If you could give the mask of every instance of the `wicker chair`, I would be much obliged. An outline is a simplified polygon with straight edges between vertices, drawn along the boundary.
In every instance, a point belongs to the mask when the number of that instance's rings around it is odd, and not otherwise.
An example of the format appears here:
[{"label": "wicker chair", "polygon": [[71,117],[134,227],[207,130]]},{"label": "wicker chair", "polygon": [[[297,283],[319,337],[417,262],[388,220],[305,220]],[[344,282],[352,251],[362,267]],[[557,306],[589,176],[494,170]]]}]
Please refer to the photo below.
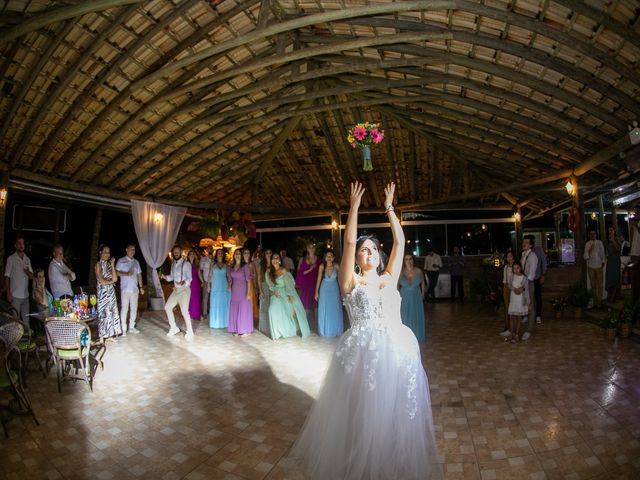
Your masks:
[{"label": "wicker chair", "polygon": [[[16,347],[22,337],[24,332],[22,324],[16,321],[9,321],[0,325],[0,388],[10,390],[14,399],[14,405],[10,404],[3,408],[13,413],[21,414],[25,414],[29,413],[33,418],[36,425],[39,425],[39,421],[23,388],[20,374],[21,368],[21,356]],[[1,422],[6,437],[9,437],[4,420]],[[17,368],[12,367],[17,363]]]},{"label": "wicker chair", "polygon": [[58,391],[61,392],[61,383],[67,380],[85,380],[92,392],[93,375],[90,362],[91,336],[90,328],[84,322],[61,317],[49,317],[45,324],[45,329],[48,347],[57,371]]}]

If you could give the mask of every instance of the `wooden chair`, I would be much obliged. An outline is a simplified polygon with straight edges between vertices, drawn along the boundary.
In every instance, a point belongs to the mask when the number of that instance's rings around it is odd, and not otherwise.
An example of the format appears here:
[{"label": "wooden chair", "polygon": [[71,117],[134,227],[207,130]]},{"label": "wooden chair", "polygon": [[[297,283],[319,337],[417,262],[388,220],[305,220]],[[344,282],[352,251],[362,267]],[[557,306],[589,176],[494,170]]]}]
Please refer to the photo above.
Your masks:
[{"label": "wooden chair", "polygon": [[49,317],[45,324],[45,329],[48,347],[56,368],[58,385],[58,391],[61,392],[61,384],[65,381],[70,380],[74,381],[81,380],[86,381],[92,392],[93,374],[90,363],[91,343],[91,330],[84,322],[61,317]]},{"label": "wooden chair", "polygon": [[[20,322],[15,321],[3,323],[0,327],[0,388],[8,390],[11,392],[14,401],[2,409],[18,414],[30,414],[37,426],[40,424],[23,387],[20,373],[21,369],[21,355],[16,347],[24,333],[23,327]],[[5,421],[1,421],[5,436],[9,437]]]}]

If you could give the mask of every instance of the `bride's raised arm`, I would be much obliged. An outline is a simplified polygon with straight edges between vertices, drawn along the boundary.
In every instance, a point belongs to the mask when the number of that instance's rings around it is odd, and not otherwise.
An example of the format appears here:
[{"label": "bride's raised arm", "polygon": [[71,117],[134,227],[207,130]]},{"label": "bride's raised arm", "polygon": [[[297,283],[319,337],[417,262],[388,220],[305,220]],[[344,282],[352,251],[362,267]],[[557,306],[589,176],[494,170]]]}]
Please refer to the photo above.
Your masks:
[{"label": "bride's raised arm", "polygon": [[347,294],[354,288],[354,274],[357,233],[358,212],[362,196],[365,190],[362,184],[358,181],[351,183],[350,206],[348,217],[344,233],[343,250],[338,276],[340,287],[343,295]]},{"label": "bride's raised arm", "polygon": [[405,237],[399,220],[395,213],[393,206],[393,201],[395,189],[395,183],[391,181],[385,188],[385,199],[384,203],[385,213],[388,216],[393,237],[393,245],[386,270],[386,272],[392,276],[393,280],[397,283],[402,268],[403,256],[405,245]]}]

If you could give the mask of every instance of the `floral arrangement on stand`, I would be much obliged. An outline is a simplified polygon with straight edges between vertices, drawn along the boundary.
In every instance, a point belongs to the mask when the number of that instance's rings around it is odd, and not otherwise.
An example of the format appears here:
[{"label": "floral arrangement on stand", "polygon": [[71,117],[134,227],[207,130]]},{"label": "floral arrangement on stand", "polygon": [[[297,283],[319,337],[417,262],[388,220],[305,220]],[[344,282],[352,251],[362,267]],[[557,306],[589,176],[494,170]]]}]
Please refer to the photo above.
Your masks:
[{"label": "floral arrangement on stand", "polygon": [[364,162],[363,169],[365,171],[372,171],[373,167],[371,159],[371,146],[380,143],[384,138],[384,131],[380,129],[380,125],[378,124],[366,122],[360,122],[353,126],[348,132],[347,140],[353,148],[360,148],[362,153]]},{"label": "floral arrangement on stand", "polygon": [[191,222],[187,227],[187,231],[192,232],[197,232],[202,235],[216,240],[219,236],[224,241],[231,239],[235,240],[237,246],[242,246],[248,238],[256,238],[256,228],[252,218],[252,214],[248,212],[242,212],[222,209],[213,213],[211,216],[205,217],[198,221]]},{"label": "floral arrangement on stand", "polygon": [[567,301],[566,297],[560,296],[556,297],[553,297],[551,301],[555,314],[556,318],[561,318],[567,305]]}]

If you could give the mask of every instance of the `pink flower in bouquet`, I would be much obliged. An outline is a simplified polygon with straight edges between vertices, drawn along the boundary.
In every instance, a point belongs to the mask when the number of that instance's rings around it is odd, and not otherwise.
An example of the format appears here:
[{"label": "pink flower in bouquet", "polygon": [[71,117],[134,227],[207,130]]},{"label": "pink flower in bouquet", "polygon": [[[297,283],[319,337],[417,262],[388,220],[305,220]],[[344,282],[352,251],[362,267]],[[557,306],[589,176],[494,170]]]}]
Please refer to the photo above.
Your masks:
[{"label": "pink flower in bouquet", "polygon": [[376,144],[380,143],[384,138],[384,131],[382,131],[377,129],[373,129],[371,132],[371,137],[373,142]]},{"label": "pink flower in bouquet", "polygon": [[355,127],[353,131],[353,136],[358,140],[363,140],[367,135],[367,131],[365,128],[361,127]]}]

